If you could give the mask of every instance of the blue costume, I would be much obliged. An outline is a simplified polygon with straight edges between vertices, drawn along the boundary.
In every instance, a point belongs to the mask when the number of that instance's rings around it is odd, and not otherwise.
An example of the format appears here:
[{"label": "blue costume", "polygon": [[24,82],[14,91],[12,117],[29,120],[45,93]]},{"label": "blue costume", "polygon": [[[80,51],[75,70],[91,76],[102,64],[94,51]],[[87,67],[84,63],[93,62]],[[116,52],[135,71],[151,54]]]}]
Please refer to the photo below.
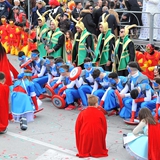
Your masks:
[{"label": "blue costume", "polygon": [[[122,76],[120,76],[118,77],[119,81],[117,84],[116,81],[114,79],[110,78],[109,79],[110,86],[105,93],[101,100],[101,101],[104,101],[104,105],[104,109],[107,111],[113,110],[115,108],[119,107],[119,103],[115,94],[115,89],[116,89],[120,92],[124,87],[127,81],[127,78]],[[103,103],[103,102],[100,102],[102,103]]]},{"label": "blue costume", "polygon": [[[149,84],[149,81],[147,77],[140,72],[138,71],[133,75],[132,76],[130,75],[129,74],[128,79],[126,84],[124,88],[120,93],[121,94],[125,94],[125,98],[123,98],[123,102],[124,106],[121,110],[119,115],[121,116],[119,117],[126,118],[130,118],[131,116],[132,100],[132,98],[130,98],[130,93],[127,92],[129,92],[135,88],[139,86],[138,85],[146,83],[147,84]],[[136,115],[138,114],[138,110],[137,109]]]},{"label": "blue costume", "polygon": [[[84,67],[85,69],[83,74],[85,75],[82,75],[83,80],[85,84],[83,85],[79,88],[78,89],[79,94],[82,101],[83,106],[88,106],[87,99],[86,93],[87,94],[91,94],[92,92],[92,91],[94,84],[94,80],[92,76],[93,71],[98,68],[101,72],[104,72],[103,68],[99,67],[92,67],[92,63],[90,62],[88,63],[84,63]],[[89,69],[91,70],[88,70]]]},{"label": "blue costume", "polygon": [[[42,58],[37,59],[39,60],[34,60],[32,63],[32,71],[34,75],[32,76],[34,85],[35,87],[36,95],[39,96],[43,93],[45,92],[44,85],[47,83],[48,79],[46,65],[45,60]],[[34,53],[33,52],[31,56],[36,56],[38,55]]]},{"label": "blue costume", "polygon": [[34,104],[31,98],[32,97],[36,96],[34,88],[34,86],[33,82],[32,82],[27,79],[23,79],[25,80],[19,80],[15,81],[13,88],[13,92],[11,94],[11,110],[14,117],[15,121],[19,122],[19,120],[22,116],[23,117],[27,118],[28,123],[29,122],[34,120],[34,112],[36,107],[34,107]]},{"label": "blue costume", "polygon": [[[103,78],[102,79],[98,77],[95,79],[94,86],[92,92],[92,94],[99,97],[99,104],[100,102],[100,101],[104,94],[106,89],[109,87],[109,80],[108,75],[111,73],[109,72],[105,72],[102,74],[105,74]],[[100,85],[102,89],[98,89],[99,87]]]}]

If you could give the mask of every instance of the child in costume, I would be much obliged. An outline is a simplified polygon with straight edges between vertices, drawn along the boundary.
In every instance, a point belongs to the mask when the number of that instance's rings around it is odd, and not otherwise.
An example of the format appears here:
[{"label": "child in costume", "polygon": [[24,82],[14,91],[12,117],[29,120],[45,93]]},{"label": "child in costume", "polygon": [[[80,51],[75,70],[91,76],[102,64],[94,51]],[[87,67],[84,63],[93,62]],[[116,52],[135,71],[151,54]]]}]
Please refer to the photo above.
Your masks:
[{"label": "child in costume", "polygon": [[91,94],[93,89],[94,83],[94,77],[93,79],[92,74],[95,69],[99,69],[102,72],[104,72],[103,68],[99,67],[95,68],[97,67],[93,67],[91,60],[89,57],[86,57],[84,61],[84,65],[82,66],[84,66],[83,75],[82,75],[84,83],[83,84],[79,89],[78,87],[78,91],[82,101],[82,105],[86,107],[87,106],[88,106],[87,102],[87,98],[86,94]]},{"label": "child in costume", "polygon": [[151,111],[147,108],[142,108],[139,112],[138,116],[140,121],[140,122],[136,128],[134,129],[132,133],[127,133],[129,134],[125,135],[124,140],[126,146],[126,150],[133,156],[137,159],[140,160],[148,160],[148,125],[151,124],[153,125],[156,124],[156,123],[153,116],[152,117]]},{"label": "child in costume", "polygon": [[77,108],[74,106],[74,102],[79,99],[80,99],[80,96],[77,89],[75,88],[79,88],[82,84],[83,82],[82,78],[78,77],[76,80],[72,81],[71,81],[69,77],[70,77],[70,75],[69,66],[67,65],[63,65],[59,68],[59,72],[64,78],[63,83],[63,87],[61,88],[60,89],[58,92],[59,95],[62,95],[62,97],[66,98],[67,108],[66,106],[65,110],[71,110]]},{"label": "child in costume", "polygon": [[5,80],[6,78],[4,73],[2,72],[0,72],[0,134],[2,134],[7,132],[8,120],[11,120],[12,118],[12,114],[9,114],[9,86],[5,84]]},{"label": "child in costume", "polygon": [[124,87],[127,82],[127,77],[119,76],[118,75],[116,72],[113,72],[108,75],[109,87],[105,92],[102,98],[101,97],[100,106],[105,107],[103,108],[107,111],[113,110],[114,111],[109,114],[116,112],[114,113],[118,114],[118,110],[119,106],[121,109],[122,105],[121,107],[122,104],[120,104],[120,100],[116,98],[118,93],[116,92],[120,92]]},{"label": "child in costume", "polygon": [[33,82],[35,86],[36,95],[41,99],[45,98],[44,97],[43,93],[45,92],[44,85],[47,83],[48,79],[46,66],[45,61],[43,58],[40,58],[40,52],[37,50],[33,50],[31,54],[31,58],[33,62],[32,63],[32,69],[33,77],[32,75]]},{"label": "child in costume", "polygon": [[13,116],[16,122],[19,122],[21,117],[22,119],[24,116],[27,120],[27,122],[30,122],[34,120],[34,112],[38,112],[39,111],[39,107],[38,106],[36,94],[34,89],[34,85],[32,81],[32,72],[29,70],[25,70],[23,75],[21,75],[19,80],[15,81],[13,88],[13,91],[11,95],[11,108]]},{"label": "child in costume", "polygon": [[108,150],[106,147],[106,140],[105,142],[107,131],[107,124],[106,119],[102,111],[98,110],[98,97],[97,97],[93,95],[89,95],[88,98],[88,104],[89,106],[80,113],[77,118],[75,127],[76,145],[78,150],[78,154],[75,156],[81,157],[79,158],[88,157],[96,157],[94,158],[103,157],[107,157],[108,155]]},{"label": "child in costume", "polygon": [[143,83],[149,84],[149,82],[148,77],[144,75],[139,71],[139,67],[137,63],[138,62],[130,62],[128,65],[127,69],[128,69],[129,74],[127,82],[125,86],[121,92],[120,91],[121,96],[123,99],[124,106],[121,110],[121,111],[119,115],[120,115],[120,117],[124,118],[128,118],[135,119],[131,117],[136,117],[135,116],[135,112],[132,112],[132,116],[131,115],[132,102],[132,98],[130,96],[130,91],[137,87],[140,84],[145,84]]}]

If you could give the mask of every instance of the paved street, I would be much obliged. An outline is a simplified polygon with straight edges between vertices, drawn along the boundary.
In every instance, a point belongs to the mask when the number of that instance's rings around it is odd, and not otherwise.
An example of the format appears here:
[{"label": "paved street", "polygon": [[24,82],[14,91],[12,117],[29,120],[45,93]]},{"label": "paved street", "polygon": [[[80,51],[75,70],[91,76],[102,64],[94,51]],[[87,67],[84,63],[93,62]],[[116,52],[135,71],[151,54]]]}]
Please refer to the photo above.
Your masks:
[{"label": "paved street", "polygon": [[[0,160],[10,159],[17,160],[73,160],[80,159],[75,156],[77,152],[75,141],[75,135],[74,131],[75,123],[77,116],[80,111],[76,110],[68,111],[62,109],[58,109],[53,106],[49,99],[44,99],[43,104],[44,110],[36,115],[37,117],[34,122],[28,124],[28,129],[25,131],[20,130],[19,123],[14,123],[10,122],[7,134],[3,135],[0,135]],[[125,133],[131,132],[134,126],[129,126],[124,123],[122,119],[118,116],[114,116],[108,117],[106,116],[108,124],[108,130],[106,142],[107,142],[107,147],[109,150],[109,156],[105,158],[100,158],[98,159],[115,160],[136,160],[130,156],[122,146],[122,134]],[[10,60],[15,67],[18,68],[18,61],[16,56],[9,56]],[[90,160],[95,158],[85,158]],[[21,102],[18,103],[21,105]]]}]

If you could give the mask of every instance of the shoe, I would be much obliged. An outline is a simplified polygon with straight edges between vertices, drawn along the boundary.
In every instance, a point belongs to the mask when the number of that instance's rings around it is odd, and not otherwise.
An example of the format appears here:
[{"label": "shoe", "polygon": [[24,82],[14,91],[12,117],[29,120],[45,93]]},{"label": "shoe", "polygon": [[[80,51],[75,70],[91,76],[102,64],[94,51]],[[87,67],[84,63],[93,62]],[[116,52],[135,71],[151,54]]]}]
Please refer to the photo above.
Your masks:
[{"label": "shoe", "polygon": [[155,39],[153,39],[153,41],[158,41]]},{"label": "shoe", "polygon": [[72,110],[76,108],[74,105],[69,105],[69,106],[64,109],[66,110]]},{"label": "shoe", "polygon": [[81,107],[78,108],[79,111],[81,111],[85,109],[82,105]]},{"label": "shoe", "polygon": [[47,97],[43,94],[42,94],[38,97],[40,100],[45,98]]},{"label": "shoe", "polygon": [[0,132],[0,134],[4,134],[7,133],[7,127],[5,130]]}]

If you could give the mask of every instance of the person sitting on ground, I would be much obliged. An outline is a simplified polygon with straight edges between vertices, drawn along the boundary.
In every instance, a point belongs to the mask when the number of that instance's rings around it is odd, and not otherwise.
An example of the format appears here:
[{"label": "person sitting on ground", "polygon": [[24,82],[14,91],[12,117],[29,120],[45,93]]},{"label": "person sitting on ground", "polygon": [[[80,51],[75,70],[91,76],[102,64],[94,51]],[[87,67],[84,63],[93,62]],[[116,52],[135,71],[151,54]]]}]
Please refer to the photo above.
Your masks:
[{"label": "person sitting on ground", "polygon": [[108,150],[106,147],[106,140],[105,142],[107,131],[107,124],[106,119],[102,111],[98,110],[98,97],[97,97],[93,95],[88,95],[88,104],[89,106],[79,114],[77,119],[76,122],[75,128],[76,144],[78,150],[78,154],[75,156],[77,156],[81,158],[86,157],[97,157],[95,158],[102,157],[107,157],[108,155]]}]

